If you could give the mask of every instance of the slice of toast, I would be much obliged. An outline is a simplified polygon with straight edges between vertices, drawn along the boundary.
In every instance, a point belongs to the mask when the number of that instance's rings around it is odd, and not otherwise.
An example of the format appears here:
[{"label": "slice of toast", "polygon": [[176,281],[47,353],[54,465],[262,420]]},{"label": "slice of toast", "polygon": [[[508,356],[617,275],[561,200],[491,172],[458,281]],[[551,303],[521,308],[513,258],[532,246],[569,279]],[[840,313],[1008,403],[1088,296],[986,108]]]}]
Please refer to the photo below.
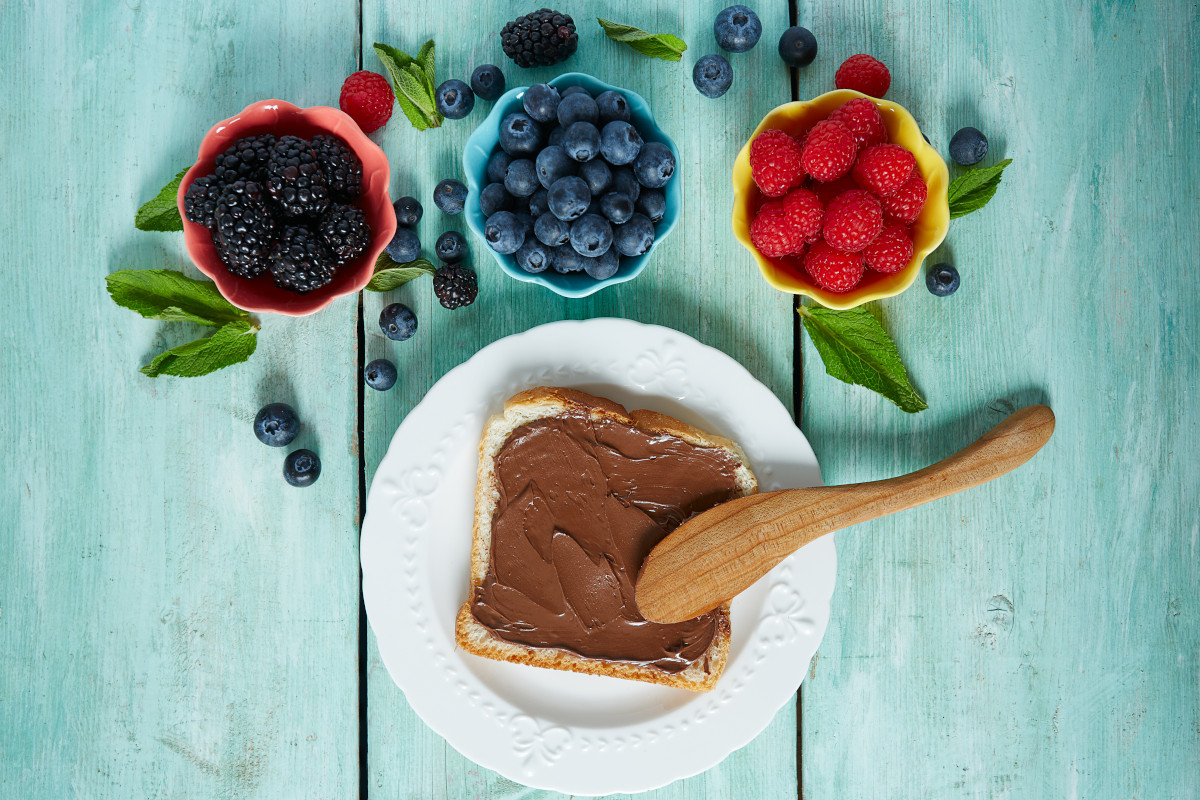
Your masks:
[{"label": "slice of toast", "polygon": [[521,392],[508,400],[502,412],[488,420],[480,441],[469,595],[456,618],[456,642],[463,650],[484,657],[533,666],[630,679],[697,691],[711,691],[726,664],[730,640],[729,603],[722,606],[713,613],[713,638],[701,656],[677,672],[645,662],[585,656],[566,647],[534,646],[507,640],[479,621],[472,608],[478,592],[488,578],[492,555],[493,525],[502,498],[496,459],[517,429],[552,418],[585,415],[589,421],[611,422],[654,435],[673,437],[696,448],[719,448],[732,464],[734,498],[757,492],[757,481],[738,443],[705,432],[672,417],[647,410],[628,411],[619,404],[572,389],[541,387]]}]

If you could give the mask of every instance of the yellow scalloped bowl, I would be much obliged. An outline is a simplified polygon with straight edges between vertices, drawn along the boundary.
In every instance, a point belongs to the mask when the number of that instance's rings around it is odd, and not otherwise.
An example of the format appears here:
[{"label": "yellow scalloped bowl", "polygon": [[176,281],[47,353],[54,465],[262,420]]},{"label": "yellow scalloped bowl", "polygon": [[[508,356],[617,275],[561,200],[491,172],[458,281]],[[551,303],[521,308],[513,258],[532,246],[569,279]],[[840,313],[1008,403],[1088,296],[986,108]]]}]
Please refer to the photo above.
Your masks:
[{"label": "yellow scalloped bowl", "polygon": [[741,149],[734,164],[732,179],[735,194],[732,217],[733,232],[740,243],[753,255],[766,281],[781,291],[809,296],[828,308],[849,309],[867,302],[897,295],[909,287],[919,275],[922,262],[943,240],[948,230],[949,214],[947,195],[949,180],[946,163],[924,139],[914,118],[900,105],[849,90],[836,90],[804,102],[792,102],[777,107],[767,114],[755,129],[750,140],[766,129],[780,129],[793,135],[800,135],[845,102],[856,97],[868,97],[881,111],[890,142],[902,145],[915,155],[917,166],[928,187],[928,200],[913,225],[914,256],[905,268],[893,274],[883,274],[868,270],[862,282],[851,292],[834,293],[817,286],[800,266],[787,259],[771,259],[760,254],[750,239],[750,223],[763,198],[753,180],[749,157],[750,141]]}]

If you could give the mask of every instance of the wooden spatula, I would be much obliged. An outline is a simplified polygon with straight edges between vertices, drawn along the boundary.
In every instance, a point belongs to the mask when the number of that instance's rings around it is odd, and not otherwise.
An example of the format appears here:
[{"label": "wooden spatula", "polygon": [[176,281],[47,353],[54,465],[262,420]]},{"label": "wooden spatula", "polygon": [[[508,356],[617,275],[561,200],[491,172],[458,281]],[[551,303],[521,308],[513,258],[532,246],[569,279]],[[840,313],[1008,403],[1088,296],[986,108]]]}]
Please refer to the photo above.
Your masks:
[{"label": "wooden spatula", "polygon": [[1049,406],[1034,405],[1016,411],[973,444],[946,459],[914,473],[890,479],[849,485],[784,490],[757,494],[724,503],[685,522],[655,547],[642,567],[636,586],[636,599],[640,612],[649,620],[666,623],[682,621],[709,611],[741,592],[794,551],[821,536],[862,522],[897,512],[974,487],[1006,473],[1026,462],[1050,439],[1056,421]]}]

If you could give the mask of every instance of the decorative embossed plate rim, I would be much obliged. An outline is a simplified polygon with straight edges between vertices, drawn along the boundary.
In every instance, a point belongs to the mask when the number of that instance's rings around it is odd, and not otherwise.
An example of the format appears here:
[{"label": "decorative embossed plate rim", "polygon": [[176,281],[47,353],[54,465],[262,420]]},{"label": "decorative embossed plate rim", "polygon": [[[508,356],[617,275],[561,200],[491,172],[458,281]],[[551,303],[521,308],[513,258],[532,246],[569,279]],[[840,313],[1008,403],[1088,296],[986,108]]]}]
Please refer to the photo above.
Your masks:
[{"label": "decorative embossed plate rim", "polygon": [[731,658],[717,687],[708,694],[490,661],[456,650],[453,617],[466,596],[478,441],[484,422],[515,392],[537,385],[564,385],[592,391],[629,406],[659,410],[741,442],[764,490],[820,484],[819,467],[809,444],[775,396],[734,359],[670,328],[608,318],[550,323],[495,342],[440,379],[400,425],[371,485],[361,540],[364,600],[385,666],[421,718],[465,756],[509,778],[534,787],[581,795],[644,791],[705,770],[754,738],[796,691],[825,630],[837,570],[833,537],[824,537],[788,559],[733,601]]}]

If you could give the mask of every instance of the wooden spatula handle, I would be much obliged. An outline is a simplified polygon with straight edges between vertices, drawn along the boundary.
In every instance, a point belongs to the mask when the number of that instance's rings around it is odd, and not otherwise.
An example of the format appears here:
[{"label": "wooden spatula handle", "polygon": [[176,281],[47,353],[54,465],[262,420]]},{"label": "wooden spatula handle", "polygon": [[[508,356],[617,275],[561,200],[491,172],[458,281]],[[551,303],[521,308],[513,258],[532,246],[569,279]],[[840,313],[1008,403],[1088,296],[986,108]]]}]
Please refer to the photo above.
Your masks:
[{"label": "wooden spatula handle", "polygon": [[935,464],[908,475],[866,483],[760,493],[725,503],[686,522],[656,546],[644,564],[637,583],[637,602],[642,614],[653,621],[672,622],[688,619],[712,609],[744,590],[795,550],[821,536],[861,522],[901,511],[976,486],[1006,473],[1027,461],[1047,442],[1054,429],[1054,415],[1047,406],[1039,405],[1019,409],[967,448]]}]

